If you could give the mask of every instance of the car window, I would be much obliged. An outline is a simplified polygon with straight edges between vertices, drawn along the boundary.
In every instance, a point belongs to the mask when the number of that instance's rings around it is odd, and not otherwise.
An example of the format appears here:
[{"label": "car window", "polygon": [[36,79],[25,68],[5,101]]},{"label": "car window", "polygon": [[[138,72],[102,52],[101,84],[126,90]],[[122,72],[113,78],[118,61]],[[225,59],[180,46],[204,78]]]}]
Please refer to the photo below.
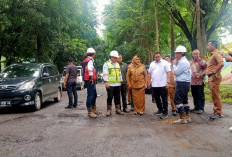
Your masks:
[{"label": "car window", "polygon": [[59,75],[58,69],[54,66],[53,67],[53,74],[55,75]]},{"label": "car window", "polygon": [[50,76],[54,76],[53,68],[50,66],[47,67],[49,75]]},{"label": "car window", "polygon": [[81,71],[82,70],[78,69],[77,74],[77,76],[81,76]]},{"label": "car window", "polygon": [[45,73],[49,73],[48,68],[46,65],[43,69],[43,75]]},{"label": "car window", "polygon": [[18,64],[10,66],[5,69],[4,70],[0,75],[0,78],[12,78],[29,77],[37,77],[39,76],[40,68],[38,65],[24,64]]}]

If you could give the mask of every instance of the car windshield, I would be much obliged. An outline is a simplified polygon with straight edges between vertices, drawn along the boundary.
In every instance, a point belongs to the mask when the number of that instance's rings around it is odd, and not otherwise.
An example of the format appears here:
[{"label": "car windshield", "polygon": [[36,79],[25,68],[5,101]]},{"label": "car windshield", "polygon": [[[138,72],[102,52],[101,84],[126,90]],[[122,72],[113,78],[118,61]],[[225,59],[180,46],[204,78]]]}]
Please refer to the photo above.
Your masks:
[{"label": "car windshield", "polygon": [[0,78],[12,78],[29,77],[38,77],[39,75],[40,67],[37,65],[33,65],[30,64],[26,65],[13,65],[8,67],[0,74]]}]

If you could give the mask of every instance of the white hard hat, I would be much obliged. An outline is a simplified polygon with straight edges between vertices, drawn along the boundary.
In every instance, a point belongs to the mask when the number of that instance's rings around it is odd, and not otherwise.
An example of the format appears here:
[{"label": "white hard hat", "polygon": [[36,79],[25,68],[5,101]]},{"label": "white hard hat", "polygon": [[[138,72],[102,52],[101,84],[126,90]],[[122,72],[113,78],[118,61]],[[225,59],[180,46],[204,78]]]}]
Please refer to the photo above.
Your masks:
[{"label": "white hard hat", "polygon": [[176,48],[175,53],[179,53],[177,52],[182,53],[186,53],[187,51],[185,47],[181,45],[180,45]]},{"label": "white hard hat", "polygon": [[114,57],[118,58],[119,56],[118,52],[114,50],[110,52],[110,56],[113,57]]},{"label": "white hard hat", "polygon": [[86,52],[87,53],[96,53],[96,51],[92,48],[88,48]]}]

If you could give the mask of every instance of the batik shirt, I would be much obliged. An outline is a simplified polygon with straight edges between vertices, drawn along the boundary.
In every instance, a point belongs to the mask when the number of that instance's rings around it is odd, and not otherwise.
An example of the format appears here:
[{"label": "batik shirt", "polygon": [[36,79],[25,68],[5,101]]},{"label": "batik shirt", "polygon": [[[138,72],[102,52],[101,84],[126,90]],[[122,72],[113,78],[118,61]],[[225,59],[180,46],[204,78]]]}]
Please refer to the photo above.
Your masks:
[{"label": "batik shirt", "polygon": [[204,79],[206,67],[207,67],[206,62],[204,59],[198,58],[200,59],[194,59],[190,62],[191,72],[192,70],[191,81],[191,85],[203,85],[204,83]]}]

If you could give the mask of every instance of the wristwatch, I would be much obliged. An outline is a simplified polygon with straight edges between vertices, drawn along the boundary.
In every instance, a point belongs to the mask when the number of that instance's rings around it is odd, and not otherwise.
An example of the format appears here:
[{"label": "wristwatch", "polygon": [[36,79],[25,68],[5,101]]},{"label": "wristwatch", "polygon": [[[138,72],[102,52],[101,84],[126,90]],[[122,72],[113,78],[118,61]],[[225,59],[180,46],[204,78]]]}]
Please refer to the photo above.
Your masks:
[{"label": "wristwatch", "polygon": [[213,72],[209,74],[208,73],[208,77],[210,77],[216,74],[217,73]]}]

